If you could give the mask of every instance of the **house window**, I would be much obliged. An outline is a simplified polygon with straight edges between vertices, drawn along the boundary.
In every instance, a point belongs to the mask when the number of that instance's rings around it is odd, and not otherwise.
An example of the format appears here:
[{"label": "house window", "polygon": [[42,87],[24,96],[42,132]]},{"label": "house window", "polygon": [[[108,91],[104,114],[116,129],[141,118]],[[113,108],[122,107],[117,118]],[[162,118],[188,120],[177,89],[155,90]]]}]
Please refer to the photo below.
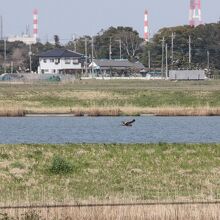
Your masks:
[{"label": "house window", "polygon": [[46,63],[47,63],[47,59],[43,59],[43,62]]},{"label": "house window", "polygon": [[69,59],[65,59],[65,64],[71,64],[71,60]]},{"label": "house window", "polygon": [[74,59],[73,62],[73,64],[78,64],[80,62],[76,59]]},{"label": "house window", "polygon": [[57,66],[60,62],[60,59],[55,59],[55,63]]}]

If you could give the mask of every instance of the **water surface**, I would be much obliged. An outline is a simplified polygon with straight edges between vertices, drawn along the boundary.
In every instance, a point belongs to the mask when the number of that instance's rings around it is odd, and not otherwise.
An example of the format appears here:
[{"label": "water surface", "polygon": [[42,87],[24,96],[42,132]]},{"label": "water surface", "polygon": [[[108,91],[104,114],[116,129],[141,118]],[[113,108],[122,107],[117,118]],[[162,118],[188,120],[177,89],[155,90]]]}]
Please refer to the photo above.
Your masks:
[{"label": "water surface", "polygon": [[121,126],[121,121],[124,120],[134,119],[129,117],[33,117],[11,118],[4,118],[0,118],[0,143],[5,144],[30,143],[51,143],[55,144],[60,143],[156,143],[160,142],[177,143],[220,143],[220,117],[134,117],[136,121],[132,127],[127,127]]}]

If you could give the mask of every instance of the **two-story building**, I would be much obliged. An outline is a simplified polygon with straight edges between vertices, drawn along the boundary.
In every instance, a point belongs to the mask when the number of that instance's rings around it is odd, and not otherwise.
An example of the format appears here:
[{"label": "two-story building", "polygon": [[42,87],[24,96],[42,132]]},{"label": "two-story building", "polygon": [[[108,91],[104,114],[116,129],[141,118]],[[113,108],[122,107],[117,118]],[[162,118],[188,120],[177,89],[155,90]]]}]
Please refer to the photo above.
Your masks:
[{"label": "two-story building", "polygon": [[41,74],[67,74],[67,73],[71,74],[80,73],[83,71],[85,58],[83,54],[77,53],[73,51],[59,48],[60,49],[55,49],[44,52],[39,55],[39,62],[38,73]]}]

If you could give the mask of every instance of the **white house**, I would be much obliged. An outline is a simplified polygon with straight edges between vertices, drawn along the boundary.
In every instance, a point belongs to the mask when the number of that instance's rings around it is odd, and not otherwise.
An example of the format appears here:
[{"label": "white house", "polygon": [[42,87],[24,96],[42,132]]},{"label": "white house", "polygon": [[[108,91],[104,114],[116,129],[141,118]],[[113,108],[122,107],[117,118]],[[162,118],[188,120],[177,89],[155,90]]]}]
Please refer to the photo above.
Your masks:
[{"label": "white house", "polygon": [[41,53],[39,56],[39,62],[38,73],[41,74],[47,73],[52,74],[57,74],[61,73],[63,74],[68,73],[73,74],[82,72],[84,64],[84,59],[85,61],[84,55],[65,49],[54,49]]}]

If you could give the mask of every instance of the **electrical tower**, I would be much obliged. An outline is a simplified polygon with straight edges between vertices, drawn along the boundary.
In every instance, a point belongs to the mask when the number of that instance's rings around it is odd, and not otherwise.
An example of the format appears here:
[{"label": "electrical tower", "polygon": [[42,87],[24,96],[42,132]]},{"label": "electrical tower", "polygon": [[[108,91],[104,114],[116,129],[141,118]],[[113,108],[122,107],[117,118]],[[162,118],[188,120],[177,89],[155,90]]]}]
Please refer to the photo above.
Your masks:
[{"label": "electrical tower", "polygon": [[190,0],[190,4],[189,17],[189,24],[191,27],[195,27],[201,24],[202,24],[201,8],[201,0]]}]

